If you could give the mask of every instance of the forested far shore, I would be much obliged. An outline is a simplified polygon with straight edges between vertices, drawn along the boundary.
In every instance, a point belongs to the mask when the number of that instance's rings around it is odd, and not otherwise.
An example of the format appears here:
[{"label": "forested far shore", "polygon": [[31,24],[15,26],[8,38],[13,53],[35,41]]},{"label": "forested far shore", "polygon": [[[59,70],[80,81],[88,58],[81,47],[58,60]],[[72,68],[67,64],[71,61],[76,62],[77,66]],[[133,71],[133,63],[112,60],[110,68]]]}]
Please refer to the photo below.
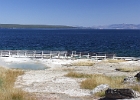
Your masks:
[{"label": "forested far shore", "polygon": [[13,24],[0,24],[0,28],[76,28],[72,26],[58,25],[27,25]]}]

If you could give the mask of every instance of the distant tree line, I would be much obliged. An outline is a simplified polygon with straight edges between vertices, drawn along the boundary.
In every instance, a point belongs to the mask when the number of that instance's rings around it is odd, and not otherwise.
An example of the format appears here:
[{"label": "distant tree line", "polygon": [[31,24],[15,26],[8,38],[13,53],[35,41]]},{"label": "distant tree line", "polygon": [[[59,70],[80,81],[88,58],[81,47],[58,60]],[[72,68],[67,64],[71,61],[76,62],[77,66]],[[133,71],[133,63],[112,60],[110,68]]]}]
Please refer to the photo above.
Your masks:
[{"label": "distant tree line", "polygon": [[62,25],[27,25],[13,24],[0,24],[0,28],[74,28],[76,27]]}]

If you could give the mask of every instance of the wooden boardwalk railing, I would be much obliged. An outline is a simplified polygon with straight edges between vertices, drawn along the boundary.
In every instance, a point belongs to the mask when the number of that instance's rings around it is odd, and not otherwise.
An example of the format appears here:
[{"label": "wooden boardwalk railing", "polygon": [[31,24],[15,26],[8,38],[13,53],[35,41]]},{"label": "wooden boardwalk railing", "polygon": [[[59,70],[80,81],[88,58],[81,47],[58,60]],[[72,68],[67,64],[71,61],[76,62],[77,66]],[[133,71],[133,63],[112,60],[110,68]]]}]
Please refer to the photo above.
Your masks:
[{"label": "wooden boardwalk railing", "polygon": [[115,54],[101,53],[92,53],[84,52],[68,51],[52,51],[42,50],[44,51],[40,50],[0,50],[0,57],[18,57],[16,58],[22,57],[37,58],[49,59],[52,58],[68,58],[72,59],[70,58],[80,59],[84,58],[89,59],[93,59],[97,60],[104,59],[117,59],[132,60],[139,60],[139,58],[131,57],[116,57],[116,55]]}]

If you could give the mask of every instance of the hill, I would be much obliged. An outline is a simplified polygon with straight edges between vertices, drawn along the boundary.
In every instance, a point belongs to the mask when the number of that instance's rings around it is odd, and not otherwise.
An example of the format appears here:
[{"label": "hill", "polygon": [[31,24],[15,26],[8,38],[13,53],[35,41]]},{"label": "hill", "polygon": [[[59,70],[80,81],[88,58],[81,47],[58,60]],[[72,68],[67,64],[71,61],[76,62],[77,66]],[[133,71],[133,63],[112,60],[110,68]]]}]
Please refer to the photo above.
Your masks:
[{"label": "hill", "polygon": [[112,25],[98,26],[94,26],[91,28],[98,29],[140,29],[140,24],[135,25],[137,24],[112,24]]},{"label": "hill", "polygon": [[0,24],[0,28],[76,28],[71,26],[57,25],[27,25],[13,24]]}]

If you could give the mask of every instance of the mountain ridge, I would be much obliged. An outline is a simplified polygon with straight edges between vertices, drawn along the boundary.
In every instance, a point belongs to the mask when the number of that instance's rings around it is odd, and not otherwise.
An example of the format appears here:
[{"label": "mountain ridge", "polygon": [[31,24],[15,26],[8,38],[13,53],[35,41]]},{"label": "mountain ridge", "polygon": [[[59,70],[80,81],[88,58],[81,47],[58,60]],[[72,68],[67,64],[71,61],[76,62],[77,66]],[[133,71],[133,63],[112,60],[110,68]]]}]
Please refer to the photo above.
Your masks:
[{"label": "mountain ridge", "polygon": [[140,29],[140,24],[111,24],[111,25],[98,26],[94,26],[91,28],[98,29]]},{"label": "mountain ridge", "polygon": [[60,25],[33,25],[29,24],[31,25],[26,24],[28,25],[20,24],[0,24],[0,29],[6,28],[9,29],[10,28],[11,29],[22,28],[20,29],[25,28],[42,28],[40,29],[49,28],[71,28],[86,29],[140,29],[140,24],[118,24],[104,25],[97,26],[87,27],[80,26],[78,27],[79,26],[74,26]]}]

